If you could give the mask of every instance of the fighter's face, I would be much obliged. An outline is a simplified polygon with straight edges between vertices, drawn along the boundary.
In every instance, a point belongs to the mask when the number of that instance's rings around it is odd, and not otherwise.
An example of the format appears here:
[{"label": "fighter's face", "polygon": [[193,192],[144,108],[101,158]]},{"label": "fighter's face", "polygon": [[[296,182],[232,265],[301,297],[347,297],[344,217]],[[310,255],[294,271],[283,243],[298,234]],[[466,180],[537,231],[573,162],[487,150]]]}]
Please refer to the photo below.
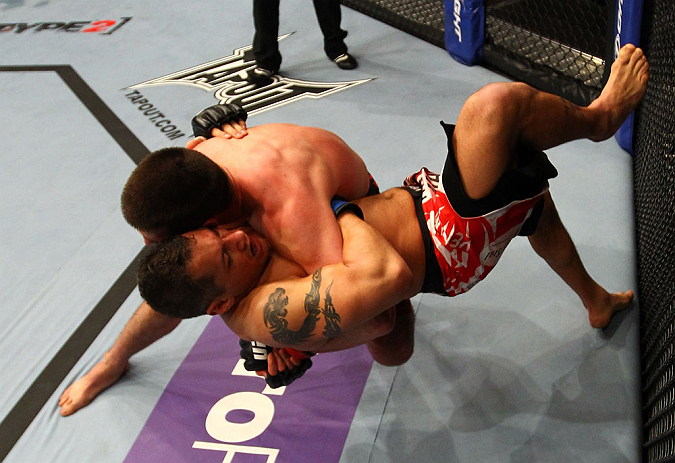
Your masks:
[{"label": "fighter's face", "polygon": [[256,287],[267,264],[270,250],[269,245],[265,238],[248,227],[228,229],[221,225],[202,228],[182,235],[194,239],[192,246],[192,258],[187,269],[188,273],[194,278],[212,277],[218,286],[222,288],[224,297],[232,298],[237,301]]}]

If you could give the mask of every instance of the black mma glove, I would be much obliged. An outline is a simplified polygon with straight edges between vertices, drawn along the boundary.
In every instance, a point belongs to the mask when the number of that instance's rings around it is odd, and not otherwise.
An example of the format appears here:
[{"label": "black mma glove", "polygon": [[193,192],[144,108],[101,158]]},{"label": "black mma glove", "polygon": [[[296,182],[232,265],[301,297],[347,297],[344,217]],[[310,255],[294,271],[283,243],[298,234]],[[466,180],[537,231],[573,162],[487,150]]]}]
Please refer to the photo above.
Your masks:
[{"label": "black mma glove", "polygon": [[[294,380],[303,376],[305,372],[312,366],[312,362],[309,357],[315,354],[289,349],[287,351],[292,357],[301,358],[301,363],[292,369],[288,369],[273,376],[267,375],[266,382],[270,387],[275,389],[284,386],[289,386]],[[267,360],[268,353],[272,351],[272,347],[267,346],[259,342],[251,342],[240,339],[239,343],[241,348],[240,355],[244,360],[244,366],[247,371],[254,371],[267,370],[268,365]]]},{"label": "black mma glove", "polygon": [[274,389],[283,386],[287,386],[297,379],[303,376],[306,370],[307,370],[312,366],[312,362],[310,358],[306,358],[301,360],[300,364],[296,366],[291,370],[287,369],[274,376],[268,375],[266,379],[268,386]]},{"label": "black mma glove", "polygon": [[272,347],[267,346],[264,344],[253,341],[251,342],[240,339],[239,344],[241,348],[240,353],[240,357],[245,360],[244,365],[245,369],[249,371],[254,371],[267,370],[268,366],[267,359],[268,353],[272,351]]},{"label": "black mma glove", "polygon": [[201,136],[207,138],[212,138],[211,131],[214,128],[220,128],[225,124],[232,122],[237,122],[241,120],[246,121],[247,117],[247,112],[240,106],[236,104],[217,104],[203,110],[192,119],[192,124],[193,132],[195,137]]}]

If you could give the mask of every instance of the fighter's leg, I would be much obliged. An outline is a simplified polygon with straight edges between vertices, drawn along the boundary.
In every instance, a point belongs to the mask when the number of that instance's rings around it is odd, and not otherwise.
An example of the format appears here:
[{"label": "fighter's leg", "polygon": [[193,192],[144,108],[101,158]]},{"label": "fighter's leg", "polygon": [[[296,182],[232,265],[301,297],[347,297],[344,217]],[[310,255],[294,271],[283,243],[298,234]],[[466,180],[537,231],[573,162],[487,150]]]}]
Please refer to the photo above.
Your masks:
[{"label": "fighter's leg", "polygon": [[453,137],[453,146],[463,184],[468,195],[473,198],[482,198],[491,191],[505,170],[512,166],[515,161],[514,147],[519,143],[524,143],[532,148],[544,150],[576,139],[587,138],[597,141],[605,139],[613,134],[637,105],[645,90],[648,74],[648,65],[642,50],[626,44],[620,51],[619,56],[613,65],[608,83],[597,99],[587,107],[580,107],[560,97],[536,90],[524,83],[495,83],[486,86],[468,98],[459,115]]},{"label": "fighter's leg", "polygon": [[329,352],[347,349],[366,344],[374,360],[386,366],[395,366],[405,363],[413,353],[414,343],[414,311],[409,299],[402,301],[363,324],[346,333],[328,340],[317,352]]},{"label": "fighter's leg", "polygon": [[414,328],[415,314],[411,303],[409,299],[405,299],[395,306],[395,321],[393,329],[387,334],[372,340],[366,344],[369,351],[376,362],[386,366],[396,366],[401,365],[407,361],[412,356],[414,348]]},{"label": "fighter's leg", "polygon": [[564,99],[542,92],[536,92],[523,108],[521,139],[532,147],[544,150],[575,139],[588,138],[595,141],[602,141],[613,135],[638,104],[645,92],[649,73],[647,60],[642,50],[628,43],[620,51],[616,61],[612,65],[609,79],[599,97],[586,107],[577,106]]},{"label": "fighter's leg", "polygon": [[147,303],[143,302],[127,323],[111,348],[97,364],[81,378],[68,387],[60,397],[59,402],[61,409],[61,415],[67,416],[87,405],[100,393],[114,383],[128,370],[130,357],[170,332],[180,323],[180,319],[168,317],[154,311]]},{"label": "fighter's leg", "polygon": [[613,294],[608,292],[592,279],[585,269],[574,244],[562,223],[549,192],[544,197],[544,208],[536,232],[528,238],[533,248],[549,265],[576,293],[581,299],[588,312],[589,321],[593,328],[604,328],[609,322],[614,313],[624,309],[629,305],[633,297],[633,291],[620,292]]}]

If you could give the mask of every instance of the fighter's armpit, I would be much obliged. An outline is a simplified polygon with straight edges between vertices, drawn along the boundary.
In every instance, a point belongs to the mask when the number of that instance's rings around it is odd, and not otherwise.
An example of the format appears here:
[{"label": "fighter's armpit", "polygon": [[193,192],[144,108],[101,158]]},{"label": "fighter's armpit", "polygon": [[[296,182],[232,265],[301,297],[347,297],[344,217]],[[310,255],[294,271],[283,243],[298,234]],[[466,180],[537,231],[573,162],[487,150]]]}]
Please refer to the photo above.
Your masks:
[{"label": "fighter's armpit", "polygon": [[305,295],[303,306],[305,314],[301,327],[297,330],[291,330],[288,326],[288,311],[289,301],[284,287],[278,287],[269,295],[263,311],[264,322],[274,340],[283,346],[294,346],[306,341],[312,337],[322,312],[325,319],[324,337],[332,337],[341,334],[340,324],[340,316],[333,305],[330,293],[332,281],[325,292],[325,307],[320,309],[321,297],[322,269],[318,269],[312,275],[309,291]]}]

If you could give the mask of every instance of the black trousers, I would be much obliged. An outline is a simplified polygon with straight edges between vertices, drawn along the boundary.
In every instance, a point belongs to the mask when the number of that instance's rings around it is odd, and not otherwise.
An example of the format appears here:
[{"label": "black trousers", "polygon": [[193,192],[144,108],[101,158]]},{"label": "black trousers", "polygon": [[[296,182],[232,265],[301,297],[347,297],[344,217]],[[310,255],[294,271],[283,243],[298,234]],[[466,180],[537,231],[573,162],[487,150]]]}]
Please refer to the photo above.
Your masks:
[{"label": "black trousers", "polygon": [[[276,72],[279,68],[282,60],[277,41],[279,25],[279,0],[253,0],[253,12],[255,31],[253,42],[253,52],[258,66]],[[324,37],[324,51],[331,60],[347,52],[347,47],[344,40],[348,33],[340,28],[341,20],[340,0],[313,0],[314,7],[319,24]]]}]

